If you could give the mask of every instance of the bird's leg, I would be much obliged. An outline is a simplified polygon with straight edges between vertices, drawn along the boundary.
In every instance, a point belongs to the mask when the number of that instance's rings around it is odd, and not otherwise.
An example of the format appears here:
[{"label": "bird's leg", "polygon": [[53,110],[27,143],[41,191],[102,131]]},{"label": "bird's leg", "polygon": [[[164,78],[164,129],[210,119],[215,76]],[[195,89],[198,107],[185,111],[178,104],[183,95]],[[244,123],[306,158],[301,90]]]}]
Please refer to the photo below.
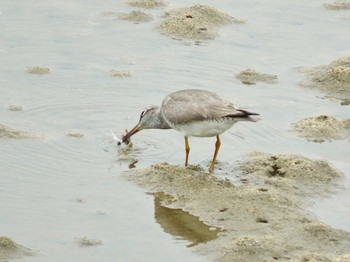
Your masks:
[{"label": "bird's leg", "polygon": [[188,138],[189,137],[185,136],[185,147],[186,155],[185,166],[189,165],[188,164],[188,159],[190,150],[189,141],[188,143]]},{"label": "bird's leg", "polygon": [[217,156],[219,149],[221,145],[221,141],[220,140],[219,135],[215,136],[217,137],[217,140],[215,144],[215,150],[214,154],[213,159],[209,168],[209,171],[212,172],[213,172],[216,161]]}]

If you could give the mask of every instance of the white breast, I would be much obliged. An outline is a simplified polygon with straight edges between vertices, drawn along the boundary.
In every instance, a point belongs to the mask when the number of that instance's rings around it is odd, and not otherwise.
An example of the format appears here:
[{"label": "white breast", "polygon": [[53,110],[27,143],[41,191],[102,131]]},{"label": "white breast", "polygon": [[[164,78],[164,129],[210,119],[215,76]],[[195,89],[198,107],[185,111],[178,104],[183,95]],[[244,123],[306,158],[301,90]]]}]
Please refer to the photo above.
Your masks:
[{"label": "white breast", "polygon": [[224,119],[226,120],[218,121],[214,120],[200,121],[194,121],[189,123],[173,126],[171,127],[174,129],[182,133],[187,136],[204,137],[210,137],[218,135],[224,132],[233,126],[233,125],[237,122],[231,119]]}]

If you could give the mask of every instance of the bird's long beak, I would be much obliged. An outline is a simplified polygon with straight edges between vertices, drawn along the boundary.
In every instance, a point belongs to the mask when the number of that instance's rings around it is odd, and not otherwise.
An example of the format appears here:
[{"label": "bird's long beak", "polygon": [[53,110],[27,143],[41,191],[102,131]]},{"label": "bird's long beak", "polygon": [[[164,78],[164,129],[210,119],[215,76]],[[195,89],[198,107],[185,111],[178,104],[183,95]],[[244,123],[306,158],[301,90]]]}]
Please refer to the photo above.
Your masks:
[{"label": "bird's long beak", "polygon": [[128,141],[131,136],[135,134],[141,130],[141,128],[140,124],[137,124],[136,126],[125,135],[123,136],[122,141],[123,143],[124,141],[124,143]]}]

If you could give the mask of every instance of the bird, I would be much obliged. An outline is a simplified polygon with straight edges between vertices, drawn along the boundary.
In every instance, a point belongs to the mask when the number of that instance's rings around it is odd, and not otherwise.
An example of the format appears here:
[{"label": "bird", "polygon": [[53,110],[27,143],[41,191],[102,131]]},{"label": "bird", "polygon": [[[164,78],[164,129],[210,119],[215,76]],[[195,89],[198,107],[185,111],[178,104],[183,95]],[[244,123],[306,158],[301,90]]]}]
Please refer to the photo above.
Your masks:
[{"label": "bird", "polygon": [[210,91],[198,89],[186,89],[171,93],[163,99],[161,106],[151,106],[142,111],[138,124],[124,135],[118,144],[127,143],[131,136],[144,129],[174,129],[184,134],[186,155],[185,160],[185,166],[188,166],[190,147],[188,137],[212,137],[216,136],[215,151],[209,168],[209,172],[213,172],[221,143],[219,136],[224,132],[232,127],[236,123],[240,121],[245,121],[256,122],[260,119],[251,116],[259,115],[259,114],[236,108],[232,102],[224,100],[215,93]]}]

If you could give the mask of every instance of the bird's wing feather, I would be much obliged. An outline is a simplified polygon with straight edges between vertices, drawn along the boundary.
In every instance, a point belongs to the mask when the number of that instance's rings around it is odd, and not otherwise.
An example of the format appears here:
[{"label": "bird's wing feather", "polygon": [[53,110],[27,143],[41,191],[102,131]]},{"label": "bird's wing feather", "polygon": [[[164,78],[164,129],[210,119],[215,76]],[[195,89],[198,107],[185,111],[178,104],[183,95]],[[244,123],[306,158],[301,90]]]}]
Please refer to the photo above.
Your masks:
[{"label": "bird's wing feather", "polygon": [[224,100],[214,93],[208,91],[200,90],[183,90],[171,94],[166,97],[163,101],[161,109],[163,116],[169,124],[173,124],[173,125],[195,121],[199,121],[213,119],[218,119],[222,117],[231,115],[232,116],[241,114],[241,112],[235,108],[232,103]]}]

